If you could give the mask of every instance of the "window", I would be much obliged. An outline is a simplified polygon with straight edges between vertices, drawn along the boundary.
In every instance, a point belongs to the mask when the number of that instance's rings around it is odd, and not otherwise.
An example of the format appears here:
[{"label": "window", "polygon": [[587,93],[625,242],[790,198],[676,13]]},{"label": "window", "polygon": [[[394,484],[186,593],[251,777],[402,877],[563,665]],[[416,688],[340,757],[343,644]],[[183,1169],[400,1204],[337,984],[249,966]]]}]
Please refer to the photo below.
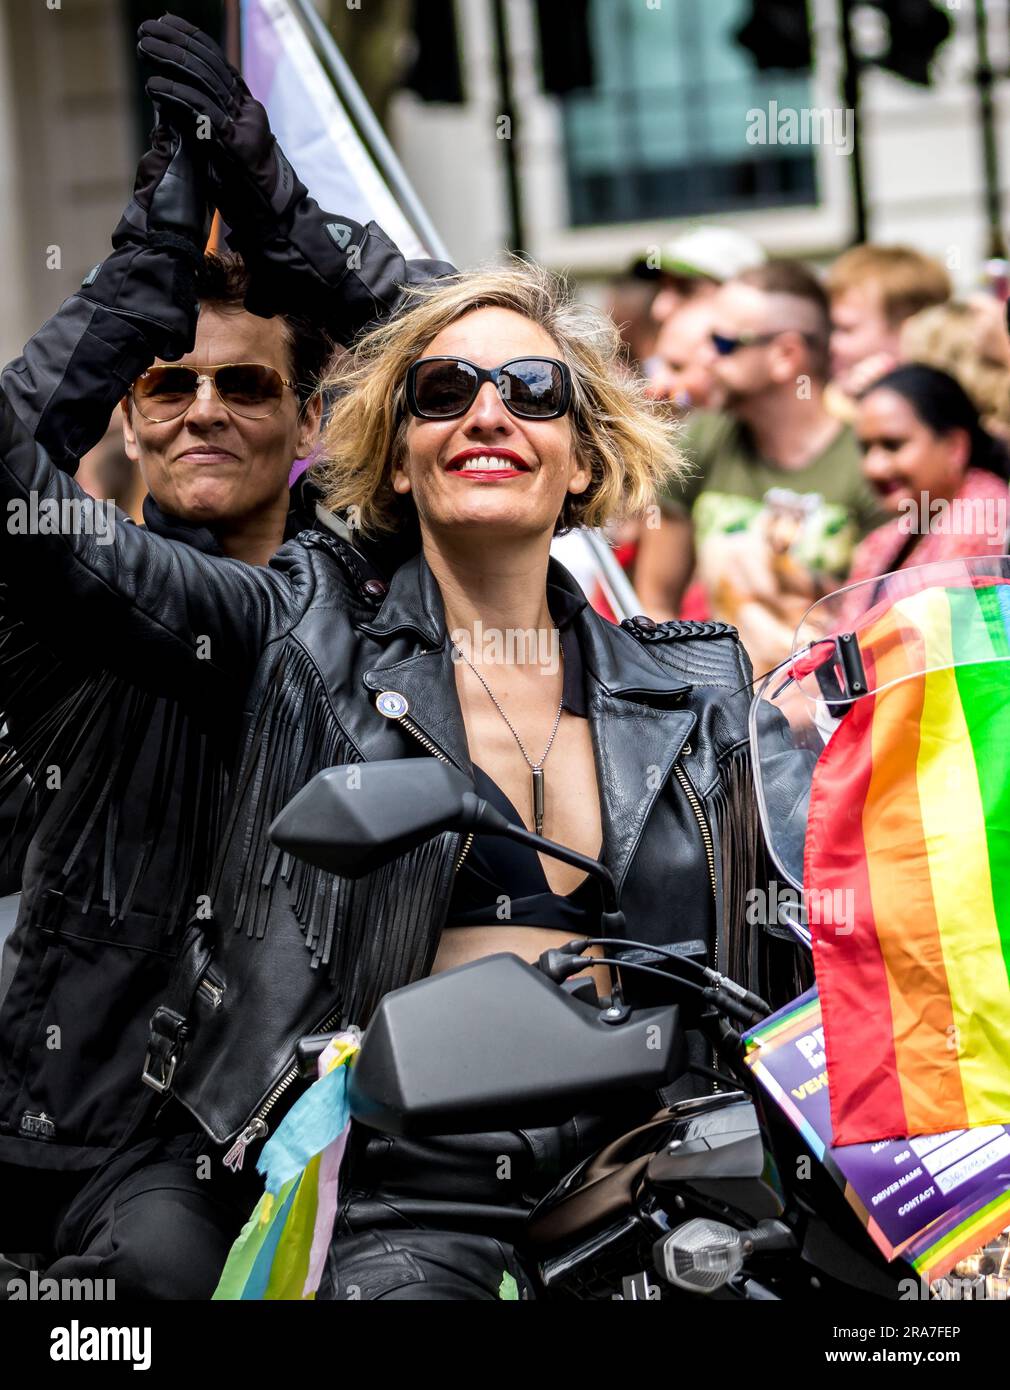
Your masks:
[{"label": "window", "polygon": [[746,0],[660,0],[656,9],[639,0],[591,0],[590,20],[596,68],[596,87],[564,97],[564,128],[572,225],[632,221],[816,201],[814,158],[810,145],[748,144],[748,111],[769,108],[770,101],[799,110],[811,104],[807,74],[757,72],[750,54],[733,39],[747,12]]}]

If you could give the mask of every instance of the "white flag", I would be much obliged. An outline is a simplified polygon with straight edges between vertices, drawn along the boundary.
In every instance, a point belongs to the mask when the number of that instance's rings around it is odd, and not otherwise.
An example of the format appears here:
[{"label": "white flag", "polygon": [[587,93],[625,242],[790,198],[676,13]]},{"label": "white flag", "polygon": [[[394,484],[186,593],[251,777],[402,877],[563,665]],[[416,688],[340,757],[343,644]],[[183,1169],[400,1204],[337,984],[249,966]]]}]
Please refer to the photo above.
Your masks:
[{"label": "white flag", "polygon": [[287,0],[242,0],[242,63],[244,79],[255,97],[266,107],[275,136],[311,195],[328,212],[343,214],[363,224],[375,219],[408,260],[429,255],[395,199],[347,116],[307,36]]}]

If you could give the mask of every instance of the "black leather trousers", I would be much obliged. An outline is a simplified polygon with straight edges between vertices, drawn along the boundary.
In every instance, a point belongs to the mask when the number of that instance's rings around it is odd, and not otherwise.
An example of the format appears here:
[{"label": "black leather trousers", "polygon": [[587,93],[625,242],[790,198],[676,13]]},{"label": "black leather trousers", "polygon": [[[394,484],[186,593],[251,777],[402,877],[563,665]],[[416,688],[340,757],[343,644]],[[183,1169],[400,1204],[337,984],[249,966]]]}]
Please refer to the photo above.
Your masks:
[{"label": "black leather trousers", "polygon": [[522,1232],[530,1210],[578,1163],[652,1114],[657,1105],[639,1099],[631,1111],[578,1116],[561,1127],[414,1139],[389,1138],[354,1124],[341,1177],[341,1203],[318,1298],[341,1300],[487,1300],[536,1298],[536,1269],[521,1259]]}]

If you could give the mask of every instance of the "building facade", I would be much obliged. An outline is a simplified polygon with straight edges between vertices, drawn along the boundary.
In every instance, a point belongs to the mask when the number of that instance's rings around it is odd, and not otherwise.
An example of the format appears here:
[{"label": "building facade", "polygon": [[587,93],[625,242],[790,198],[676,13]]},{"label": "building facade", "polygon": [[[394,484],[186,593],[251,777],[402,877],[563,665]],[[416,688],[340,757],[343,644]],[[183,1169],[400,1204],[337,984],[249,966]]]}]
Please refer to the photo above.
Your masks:
[{"label": "building facade", "polygon": [[[846,115],[841,103],[837,0],[811,0],[818,56],[814,75],[759,74],[734,38],[748,0],[591,0],[590,21],[596,65],[594,88],[554,98],[541,92],[533,0],[507,0],[516,118],[514,132],[502,128],[489,0],[457,0],[466,102],[460,105],[427,104],[406,91],[395,96],[390,115],[391,133],[409,174],[458,263],[469,265],[496,257],[509,229],[502,143],[514,139],[524,206],[526,250],[592,285],[692,223],[725,221],[751,232],[773,253],[827,259],[851,241],[853,221]],[[137,0],[0,0],[0,360],[7,360],[107,250],[109,233],[125,204],[144,133],[133,48]],[[943,0],[956,28],[934,67],[935,86],[922,90],[876,70],[864,82],[864,148],[871,233],[882,241],[908,241],[942,258],[962,288],[976,284],[987,246],[982,157],[974,85],[974,3]],[[1006,70],[1009,0],[988,0],[993,62]],[[1010,180],[1010,100],[1005,79],[995,85],[1004,192]]]},{"label": "building facade", "polygon": [[[556,98],[539,91],[537,39],[531,0],[508,0],[527,251],[549,264],[591,279],[606,276],[690,223],[726,221],[752,233],[774,254],[829,258],[853,238],[850,125],[841,98],[842,69],[837,0],[809,0],[817,57],[813,75],[760,74],[733,36],[749,11],[749,0],[591,0],[590,19],[597,64],[594,91]],[[934,86],[921,89],[878,69],[864,77],[862,118],[865,175],[871,235],[878,240],[909,242],[943,259],[961,287],[974,285],[987,251],[982,151],[972,74],[975,61],[974,0],[941,0],[955,27],[934,65]],[[494,256],[508,226],[489,0],[458,0],[469,101],[463,107],[427,106],[407,92],[397,96],[393,114],[397,147],[451,248],[467,264]],[[991,57],[997,69],[1007,70],[1008,0],[988,0]],[[997,123],[1003,150],[1002,189],[1010,187],[1010,100],[1005,79],[996,83]]]}]

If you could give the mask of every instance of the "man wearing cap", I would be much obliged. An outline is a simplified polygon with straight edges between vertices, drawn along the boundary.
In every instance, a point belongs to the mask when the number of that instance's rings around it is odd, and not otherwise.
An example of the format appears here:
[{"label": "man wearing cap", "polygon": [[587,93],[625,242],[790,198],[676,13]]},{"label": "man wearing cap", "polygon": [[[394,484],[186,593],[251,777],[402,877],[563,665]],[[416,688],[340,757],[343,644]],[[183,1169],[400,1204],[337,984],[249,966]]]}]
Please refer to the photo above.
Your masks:
[{"label": "man wearing cap", "polygon": [[763,265],[767,259],[765,251],[753,238],[733,228],[720,226],[699,226],[674,238],[660,248],[657,265],[654,257],[642,257],[633,266],[634,273],[641,278],[655,278],[660,282],[650,310],[655,321],[662,324],[682,303],[692,298],[713,293],[721,284],[746,271]]}]

